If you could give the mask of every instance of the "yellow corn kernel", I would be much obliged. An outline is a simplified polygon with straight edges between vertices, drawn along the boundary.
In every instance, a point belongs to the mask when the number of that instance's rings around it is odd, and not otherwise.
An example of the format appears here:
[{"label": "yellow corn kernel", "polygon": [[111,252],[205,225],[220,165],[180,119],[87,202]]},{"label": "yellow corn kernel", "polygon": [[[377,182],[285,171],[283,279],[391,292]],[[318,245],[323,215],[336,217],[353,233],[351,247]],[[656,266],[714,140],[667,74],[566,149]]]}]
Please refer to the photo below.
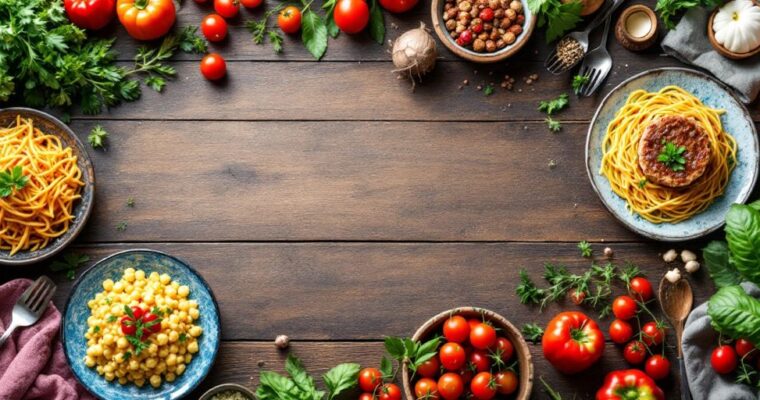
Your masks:
[{"label": "yellow corn kernel", "polygon": [[90,367],[94,367],[96,363],[95,359],[91,356],[88,355],[87,357],[86,355],[84,361],[86,366],[92,368]]},{"label": "yellow corn kernel", "polygon": [[132,358],[129,362],[129,370],[135,371],[139,369],[139,364],[137,360],[133,359]]},{"label": "yellow corn kernel", "polygon": [[199,349],[197,340],[194,340],[187,344],[187,351],[192,354],[198,353]]},{"label": "yellow corn kernel", "polygon": [[138,379],[136,379],[133,381],[136,386],[140,388],[145,385],[145,380],[142,378]]},{"label": "yellow corn kernel", "polygon": [[169,354],[167,358],[166,356],[165,362],[168,367],[170,367],[176,365],[177,359],[175,354]]},{"label": "yellow corn kernel", "polygon": [[185,285],[183,285],[179,287],[177,291],[178,295],[182,298],[186,298],[189,294],[189,287]]},{"label": "yellow corn kernel", "polygon": [[109,291],[111,291],[113,288],[114,284],[113,280],[109,279],[107,279],[103,281],[103,286],[104,290]]},{"label": "yellow corn kernel", "polygon": [[180,363],[176,366],[175,373],[178,375],[182,375],[185,370],[186,367],[184,363]]},{"label": "yellow corn kernel", "polygon": [[190,363],[192,359],[192,355],[188,353],[188,354],[185,355],[184,360],[185,364],[189,364]]},{"label": "yellow corn kernel", "polygon": [[122,281],[118,281],[116,282],[115,282],[112,289],[114,293],[122,293],[124,289],[124,283],[123,285]]},{"label": "yellow corn kernel", "polygon": [[115,379],[115,376],[113,372],[106,372],[104,375],[106,380],[109,381],[111,381]]},{"label": "yellow corn kernel", "polygon": [[97,357],[102,355],[102,349],[101,345],[97,344],[96,344],[89,347],[88,348],[86,352],[87,355],[93,357]]},{"label": "yellow corn kernel", "polygon": [[168,382],[172,382],[176,379],[176,375],[173,373],[167,373],[165,376],[165,380]]},{"label": "yellow corn kernel", "polygon": [[156,340],[158,344],[159,345],[166,345],[169,339],[167,335],[164,333],[160,333],[156,336]]},{"label": "yellow corn kernel", "polygon": [[199,317],[199,310],[196,308],[190,308],[190,309],[188,313],[192,320],[197,320]]},{"label": "yellow corn kernel", "polygon": [[126,385],[128,382],[127,378],[125,377],[119,377],[118,382],[122,385]]},{"label": "yellow corn kernel", "polygon": [[93,326],[98,325],[99,321],[100,320],[93,315],[91,315],[87,320],[88,326]]},{"label": "yellow corn kernel", "polygon": [[180,311],[181,311],[185,312],[189,310],[189,302],[183,299],[184,300],[179,301],[178,307]]},{"label": "yellow corn kernel", "polygon": [[169,286],[164,289],[164,294],[169,298],[175,298],[176,296],[176,290],[174,287],[170,286]]},{"label": "yellow corn kernel", "polygon": [[137,270],[135,273],[135,277],[137,281],[144,280],[145,278],[145,272],[142,270]]},{"label": "yellow corn kernel", "polygon": [[155,368],[158,363],[157,359],[152,357],[145,360],[145,366],[152,369],[153,368]]},{"label": "yellow corn kernel", "polygon": [[171,330],[169,333],[169,342],[173,343],[177,341],[179,339],[179,335],[176,330]]},{"label": "yellow corn kernel", "polygon": [[103,344],[109,346],[113,344],[115,340],[113,335],[109,334],[104,334],[102,340]]},{"label": "yellow corn kernel", "polygon": [[160,282],[164,285],[168,285],[171,281],[171,277],[167,274],[162,274],[160,277]]},{"label": "yellow corn kernel", "polygon": [[199,337],[202,333],[202,328],[199,326],[194,326],[190,328],[189,332],[192,337]]},{"label": "yellow corn kernel", "polygon": [[126,338],[122,337],[120,337],[117,341],[117,347],[121,349],[124,349],[128,347],[129,345],[129,344]]},{"label": "yellow corn kernel", "polygon": [[149,280],[154,281],[158,281],[159,279],[159,274],[157,272],[153,271],[154,272],[151,272],[149,276]]},{"label": "yellow corn kernel", "polygon": [[113,353],[111,349],[110,348],[107,348],[103,349],[103,357],[110,360],[112,357]]},{"label": "yellow corn kernel", "polygon": [[150,378],[150,384],[155,388],[159,387],[161,384],[161,379],[159,375],[152,375]]},{"label": "yellow corn kernel", "polygon": [[160,349],[158,355],[160,358],[164,358],[168,356],[169,353],[168,348],[164,347]]}]

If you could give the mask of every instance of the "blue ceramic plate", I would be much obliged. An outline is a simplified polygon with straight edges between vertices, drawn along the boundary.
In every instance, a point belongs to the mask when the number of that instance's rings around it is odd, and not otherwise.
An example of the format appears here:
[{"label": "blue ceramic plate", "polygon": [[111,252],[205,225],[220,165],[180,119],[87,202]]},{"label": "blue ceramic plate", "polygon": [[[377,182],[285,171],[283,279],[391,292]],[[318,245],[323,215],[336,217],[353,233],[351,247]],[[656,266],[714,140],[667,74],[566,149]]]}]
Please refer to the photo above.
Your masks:
[{"label": "blue ceramic plate", "polygon": [[[694,70],[679,68],[661,68],[635,75],[614,88],[601,103],[589,127],[586,146],[586,168],[593,187],[608,210],[619,220],[630,229],[642,235],[653,239],[665,241],[683,241],[703,236],[721,227],[729,207],[732,203],[743,203],[747,200],[756,181],[758,172],[758,141],[753,123],[746,109],[727,87],[706,74]],[[693,94],[709,107],[727,110],[721,117],[722,127],[735,138],[738,146],[738,163],[732,173],[724,195],[718,198],[704,211],[687,220],[676,223],[653,224],[636,214],[632,214],[626,207],[626,201],[613,192],[607,179],[599,173],[602,156],[601,145],[608,125],[617,111],[625,102],[630,93],[636,90],[656,91],[668,85],[677,85]]]},{"label": "blue ceramic plate", "polygon": [[[166,254],[151,250],[129,250],[112,255],[102,260],[83,273],[74,286],[64,310],[64,321],[60,331],[67,360],[78,380],[93,394],[99,398],[108,400],[179,399],[191,392],[206,376],[212,367],[219,348],[220,340],[219,311],[211,289],[202,277],[193,269],[182,261]],[[102,282],[109,278],[115,280],[120,279],[125,269],[130,267],[144,270],[147,275],[154,271],[160,274],[167,273],[176,281],[190,288],[190,299],[196,300],[199,305],[200,317],[197,323],[202,327],[203,333],[199,338],[199,351],[187,366],[186,371],[173,382],[163,382],[159,388],[155,389],[148,384],[140,388],[132,384],[121,385],[116,382],[108,382],[93,369],[86,366],[83,361],[87,347],[85,336],[90,311],[86,303],[102,290]]]}]

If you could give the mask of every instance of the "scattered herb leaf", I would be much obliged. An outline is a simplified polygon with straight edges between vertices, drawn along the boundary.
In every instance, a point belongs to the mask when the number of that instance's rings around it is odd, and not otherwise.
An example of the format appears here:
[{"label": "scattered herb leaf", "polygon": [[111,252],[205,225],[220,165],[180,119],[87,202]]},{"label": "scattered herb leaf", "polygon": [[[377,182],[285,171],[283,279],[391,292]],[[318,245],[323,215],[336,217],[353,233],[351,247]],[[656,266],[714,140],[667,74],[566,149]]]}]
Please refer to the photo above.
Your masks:
[{"label": "scattered herb leaf", "polygon": [[559,111],[563,109],[569,104],[568,96],[565,92],[556,98],[551,100],[544,100],[540,101],[538,106],[538,110],[545,113],[550,116]]},{"label": "scattered herb leaf", "polygon": [[485,85],[483,92],[485,96],[489,96],[493,94],[494,92],[494,87],[493,85],[489,83],[490,84]]},{"label": "scattered herb leaf", "polygon": [[657,157],[657,161],[664,164],[673,171],[684,171],[686,160],[684,156],[686,149],[684,146],[678,146],[672,142],[665,142],[661,152]]},{"label": "scattered herb leaf", "polygon": [[578,243],[577,246],[580,251],[582,256],[585,257],[591,257],[593,253],[593,250],[588,242],[584,240]]},{"label": "scattered herb leaf", "polygon": [[116,224],[116,230],[122,232],[126,230],[128,225],[127,222],[123,221],[120,222]]},{"label": "scattered herb leaf", "polygon": [[551,116],[547,116],[549,117],[545,118],[545,122],[547,123],[548,128],[551,132],[556,133],[560,131],[562,127],[561,122],[557,120],[554,120]]},{"label": "scattered herb leaf", "polygon": [[589,82],[591,76],[587,75],[575,75],[573,78],[572,83],[572,87],[575,94],[577,95],[579,94],[581,89],[585,84]]},{"label": "scattered herb leaf", "polygon": [[0,197],[4,198],[10,196],[15,191],[23,189],[28,182],[29,177],[23,175],[22,166],[16,166],[5,172],[0,172]]},{"label": "scattered herb leaf", "polygon": [[521,331],[526,340],[536,343],[540,342],[544,332],[543,328],[534,323],[527,323],[522,326]]},{"label": "scattered herb leaf", "polygon": [[105,148],[105,141],[109,134],[102,126],[98,124],[93,127],[90,132],[88,136],[88,141],[90,145],[94,148]]}]

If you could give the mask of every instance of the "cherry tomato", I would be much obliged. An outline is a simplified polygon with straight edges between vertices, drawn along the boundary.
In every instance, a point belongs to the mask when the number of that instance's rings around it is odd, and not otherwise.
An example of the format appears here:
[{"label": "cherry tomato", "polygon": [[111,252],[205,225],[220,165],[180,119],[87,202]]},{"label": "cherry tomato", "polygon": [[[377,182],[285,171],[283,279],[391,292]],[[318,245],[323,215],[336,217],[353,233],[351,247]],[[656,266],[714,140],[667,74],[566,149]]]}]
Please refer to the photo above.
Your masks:
[{"label": "cherry tomato", "polygon": [[475,326],[479,325],[482,321],[478,319],[472,318],[473,319],[468,319],[467,321],[470,328],[471,331]]},{"label": "cherry tomato", "polygon": [[383,385],[379,392],[380,392],[379,396],[379,400],[401,400],[402,398],[401,389],[397,385],[392,383],[388,383]]},{"label": "cherry tomato", "polygon": [[711,357],[711,364],[713,369],[720,374],[727,374],[732,372],[736,369],[738,362],[736,352],[732,346],[728,345],[721,345],[713,350]]},{"label": "cherry tomato", "polygon": [[493,398],[496,394],[496,384],[491,373],[487,372],[479,372],[472,380],[470,384],[470,390],[475,398],[481,400],[488,400]]},{"label": "cherry tomato", "polygon": [[261,5],[263,1],[264,0],[239,0],[240,4],[247,8],[255,8]]},{"label": "cherry tomato", "polygon": [[497,392],[501,394],[508,395],[513,393],[517,390],[518,384],[518,378],[515,372],[511,371],[503,371],[499,372],[494,376],[497,387]]},{"label": "cherry tomato", "polygon": [[201,23],[201,30],[206,39],[212,42],[218,42],[222,40],[227,36],[228,30],[226,21],[222,17],[217,14],[210,14],[203,19]]},{"label": "cherry tomato", "polygon": [[628,343],[625,347],[623,352],[623,356],[625,360],[629,363],[633,365],[640,365],[644,360],[647,354],[646,347],[641,341],[635,340]]},{"label": "cherry tomato", "polygon": [[373,393],[376,388],[382,384],[382,372],[375,368],[365,368],[360,371],[359,376],[359,385],[360,389],[364,392]]},{"label": "cherry tomato", "polygon": [[[743,358],[748,354],[752,353],[755,348],[754,344],[749,341],[745,339],[738,339],[735,343],[735,349],[738,357]],[[752,354],[749,356],[752,357]]]},{"label": "cherry tomato", "polygon": [[203,57],[201,61],[200,68],[201,72],[206,79],[211,80],[216,80],[220,79],[225,76],[226,72],[226,64],[222,56],[216,53],[210,53]]},{"label": "cherry tomato", "polygon": [[487,7],[480,11],[479,16],[480,19],[486,22],[491,22],[494,18],[494,11],[491,7]]},{"label": "cherry tomato", "polygon": [[490,325],[486,323],[482,322],[470,330],[470,342],[474,348],[481,349],[487,349],[493,346],[496,342],[497,337],[495,329]]},{"label": "cherry tomato", "polygon": [[376,400],[372,393],[363,393],[359,396],[358,400]]},{"label": "cherry tomato", "polygon": [[636,315],[637,311],[637,305],[635,301],[632,297],[625,295],[617,297],[614,301],[612,305],[613,313],[617,319],[626,320],[630,320]]},{"label": "cherry tomato", "polygon": [[457,374],[452,372],[444,374],[439,378],[437,385],[439,394],[444,400],[457,400],[461,396],[464,391],[464,384],[461,377]]},{"label": "cherry tomato", "polygon": [[[580,291],[577,289],[573,289],[568,295],[570,299],[575,305],[579,305],[582,304],[586,297],[586,293],[584,291]],[[477,25],[480,26],[482,25]]]},{"label": "cherry tomato", "polygon": [[501,359],[505,362],[509,361],[512,357],[514,352],[514,347],[511,341],[503,337],[498,337],[496,341],[495,350],[495,354],[499,354]]},{"label": "cherry tomato", "polygon": [[641,328],[642,334],[642,341],[648,346],[658,345],[664,342],[665,335],[665,326],[659,326],[654,322],[648,322]]},{"label": "cherry tomato", "polygon": [[416,372],[421,376],[427,378],[433,378],[437,376],[440,371],[440,364],[437,358],[435,357],[429,359],[424,362],[419,366],[417,368]]},{"label": "cherry tomato", "polygon": [[144,313],[144,311],[141,307],[137,306],[131,306],[130,308],[134,317],[135,320],[139,320],[143,317]]},{"label": "cherry tomato", "polygon": [[427,378],[421,378],[415,385],[415,395],[417,399],[432,400],[437,400],[439,397],[438,392],[438,388],[437,384],[434,380]]},{"label": "cherry tomato", "polygon": [[[158,316],[157,315],[150,312],[148,312],[144,314],[142,318],[143,324],[147,324],[152,322],[153,321],[158,320]],[[158,322],[146,328],[148,332],[153,333],[157,333],[161,330],[161,326],[160,322]]]},{"label": "cherry tomato", "polygon": [[225,18],[233,18],[238,15],[239,11],[239,0],[214,0],[214,10],[220,15]]},{"label": "cherry tomato", "polygon": [[136,326],[134,322],[129,316],[126,315],[121,318],[120,322],[121,326],[121,331],[126,335],[134,335],[136,332]]},{"label": "cherry tomato", "polygon": [[116,13],[116,4],[115,0],[64,0],[64,7],[69,18],[74,24],[82,28],[96,30],[101,29],[111,21]]},{"label": "cherry tomato", "polygon": [[445,344],[440,348],[439,353],[440,362],[446,370],[453,371],[459,370],[465,365],[466,359],[466,354],[464,348],[457,343],[450,342]]},{"label": "cherry tomato", "polygon": [[466,319],[456,314],[445,321],[443,327],[443,332],[444,336],[448,342],[463,343],[469,338],[470,332],[470,327]]},{"label": "cherry tomato", "polygon": [[380,0],[380,5],[385,9],[393,13],[402,13],[407,11],[414,7],[417,4],[418,0]]},{"label": "cherry tomato", "polygon": [[623,344],[627,342],[632,338],[633,334],[633,328],[628,322],[617,319],[610,324],[609,332],[611,340],[615,343],[619,344]]},{"label": "cherry tomato", "polygon": [[462,378],[463,384],[467,385],[468,384],[470,383],[474,375],[474,373],[471,369],[467,368],[465,368],[459,372],[460,377]]},{"label": "cherry tomato", "polygon": [[284,33],[289,34],[293,34],[299,31],[301,26],[301,12],[299,8],[294,6],[288,6],[279,12],[277,21],[280,28]]},{"label": "cherry tomato", "polygon": [[488,355],[485,351],[481,350],[475,350],[469,354],[468,359],[468,364],[472,370],[478,372],[482,372],[489,371],[491,366],[490,360]]},{"label": "cherry tomato", "polygon": [[649,280],[643,277],[636,277],[630,280],[629,287],[629,294],[637,300],[643,302],[647,302],[654,297],[652,286]]},{"label": "cherry tomato", "polygon": [[664,357],[660,355],[653,355],[646,361],[645,368],[645,373],[655,380],[661,380],[665,378],[669,375],[670,366],[670,362]]},{"label": "cherry tomato", "polygon": [[355,34],[363,30],[367,25],[369,20],[370,12],[369,8],[365,0],[338,0],[333,12],[333,17],[336,24],[341,30],[349,34]]},{"label": "cherry tomato", "polygon": [[473,34],[471,30],[467,29],[467,30],[462,31],[456,41],[460,46],[465,46],[472,42],[473,38]]}]

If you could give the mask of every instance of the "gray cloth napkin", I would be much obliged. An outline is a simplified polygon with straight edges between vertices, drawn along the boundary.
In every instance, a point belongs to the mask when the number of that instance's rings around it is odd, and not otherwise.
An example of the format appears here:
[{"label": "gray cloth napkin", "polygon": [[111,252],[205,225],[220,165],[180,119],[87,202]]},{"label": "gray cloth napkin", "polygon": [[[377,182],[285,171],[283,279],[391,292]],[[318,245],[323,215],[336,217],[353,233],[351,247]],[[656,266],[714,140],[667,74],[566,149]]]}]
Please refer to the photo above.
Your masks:
[{"label": "gray cloth napkin", "polygon": [[703,8],[698,7],[689,10],[683,17],[675,28],[668,33],[662,42],[662,47],[666,53],[676,58],[682,62],[696,66],[706,70],[735,90],[739,98],[745,103],[749,103],[755,99],[760,92],[760,54],[751,57],[743,60],[731,60],[720,55],[712,46],[707,36],[707,27],[710,11]]},{"label": "gray cloth napkin", "polygon": [[[747,385],[734,383],[734,376],[725,376],[719,375],[713,371],[710,365],[710,357],[713,349],[718,342],[718,333],[710,326],[710,318],[707,314],[707,302],[692,310],[687,320],[682,340],[684,358],[686,365],[687,377],[693,400],[757,400],[760,396],[760,390],[754,389]],[[747,293],[760,299],[760,288],[750,283],[743,283],[742,286]]]}]

